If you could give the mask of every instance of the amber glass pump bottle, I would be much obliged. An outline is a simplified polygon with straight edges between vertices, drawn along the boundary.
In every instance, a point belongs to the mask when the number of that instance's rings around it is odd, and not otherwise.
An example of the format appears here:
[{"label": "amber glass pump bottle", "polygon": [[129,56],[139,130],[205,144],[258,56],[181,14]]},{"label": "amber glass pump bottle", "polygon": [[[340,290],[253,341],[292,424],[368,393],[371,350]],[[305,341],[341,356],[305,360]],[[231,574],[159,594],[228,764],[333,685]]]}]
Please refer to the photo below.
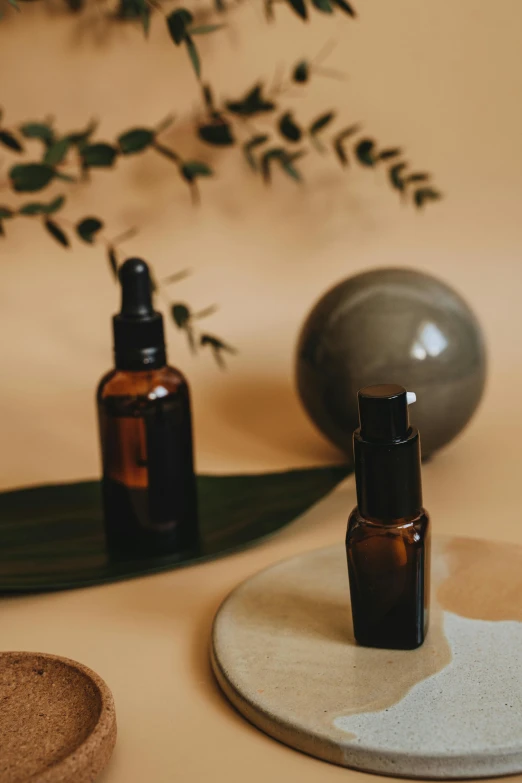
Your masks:
[{"label": "amber glass pump bottle", "polygon": [[358,504],[349,517],[346,541],[346,546],[355,639],[360,645],[392,649],[412,649],[422,645],[427,631],[429,610],[430,548],[429,517],[422,504],[419,432],[409,425],[408,394],[403,387],[395,385],[377,385],[364,388],[358,394],[360,427],[354,433],[355,472]]},{"label": "amber glass pump bottle", "polygon": [[115,368],[101,379],[97,392],[97,400],[103,470],[102,486],[106,539],[111,558],[153,556],[197,551],[199,545],[196,486],[194,473],[190,400],[187,383],[179,371],[167,366],[162,315],[153,310],[149,269],[144,261],[134,258],[126,261],[120,269],[122,296],[121,311],[113,317]]}]

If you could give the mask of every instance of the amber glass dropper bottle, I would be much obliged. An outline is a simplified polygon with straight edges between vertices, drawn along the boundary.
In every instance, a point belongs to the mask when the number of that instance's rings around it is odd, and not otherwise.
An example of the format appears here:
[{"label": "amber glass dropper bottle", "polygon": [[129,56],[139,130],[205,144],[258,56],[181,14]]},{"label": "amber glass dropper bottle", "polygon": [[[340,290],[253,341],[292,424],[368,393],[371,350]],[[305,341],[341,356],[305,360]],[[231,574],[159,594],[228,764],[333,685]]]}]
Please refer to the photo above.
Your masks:
[{"label": "amber glass dropper bottle", "polygon": [[106,538],[109,554],[114,559],[197,552],[199,546],[196,485],[193,464],[191,412],[188,386],[180,371],[167,366],[162,315],[153,309],[149,269],[144,261],[134,258],[123,263],[119,275],[122,291],[121,311],[113,317],[115,368],[102,378],[97,391],[97,400],[103,470],[102,487]]},{"label": "amber glass dropper bottle", "polygon": [[358,504],[349,517],[346,544],[355,641],[364,646],[394,649],[412,649],[422,645],[427,631],[429,608],[430,548],[429,517],[422,504],[419,431],[409,425],[408,404],[410,396],[403,387],[395,385],[377,385],[364,388],[358,394],[360,427],[353,433],[355,472]]}]

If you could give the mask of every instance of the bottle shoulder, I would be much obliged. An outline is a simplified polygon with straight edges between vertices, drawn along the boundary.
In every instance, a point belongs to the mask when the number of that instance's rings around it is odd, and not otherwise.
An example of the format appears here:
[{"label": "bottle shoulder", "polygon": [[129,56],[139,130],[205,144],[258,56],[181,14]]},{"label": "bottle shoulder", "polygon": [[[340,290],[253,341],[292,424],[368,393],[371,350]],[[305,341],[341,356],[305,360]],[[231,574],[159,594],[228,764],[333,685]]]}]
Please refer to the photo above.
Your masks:
[{"label": "bottle shoulder", "polygon": [[186,379],[180,371],[168,365],[155,370],[134,372],[115,369],[111,370],[102,377],[97,387],[97,397],[98,401],[111,397],[143,397],[151,399],[156,399],[188,392],[188,385]]},{"label": "bottle shoulder", "polygon": [[365,539],[369,537],[377,537],[381,536],[390,537],[403,537],[418,540],[424,539],[429,535],[430,527],[430,518],[428,512],[423,508],[420,514],[414,518],[395,520],[391,522],[382,522],[364,518],[360,513],[358,507],[355,507],[349,516],[347,530],[347,540],[355,541]]}]

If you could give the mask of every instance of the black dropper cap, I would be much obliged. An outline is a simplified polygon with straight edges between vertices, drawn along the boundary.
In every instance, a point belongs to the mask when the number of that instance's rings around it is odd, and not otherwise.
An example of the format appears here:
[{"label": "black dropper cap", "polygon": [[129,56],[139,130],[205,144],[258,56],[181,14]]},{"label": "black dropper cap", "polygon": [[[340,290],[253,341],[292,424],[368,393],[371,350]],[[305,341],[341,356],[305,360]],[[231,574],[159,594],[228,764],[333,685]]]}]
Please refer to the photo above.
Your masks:
[{"label": "black dropper cap", "polygon": [[360,514],[364,517],[383,522],[414,517],[422,511],[422,497],[420,455],[420,440],[418,430],[409,424],[407,391],[402,387],[391,383],[364,387],[358,393],[360,427],[354,432],[354,454],[358,505]]},{"label": "black dropper cap", "polygon": [[135,371],[160,368],[166,364],[163,319],[162,315],[153,309],[150,273],[147,265],[142,259],[132,258],[124,262],[119,271],[119,278],[122,290],[122,298],[121,311],[113,317],[115,361],[117,369]]}]

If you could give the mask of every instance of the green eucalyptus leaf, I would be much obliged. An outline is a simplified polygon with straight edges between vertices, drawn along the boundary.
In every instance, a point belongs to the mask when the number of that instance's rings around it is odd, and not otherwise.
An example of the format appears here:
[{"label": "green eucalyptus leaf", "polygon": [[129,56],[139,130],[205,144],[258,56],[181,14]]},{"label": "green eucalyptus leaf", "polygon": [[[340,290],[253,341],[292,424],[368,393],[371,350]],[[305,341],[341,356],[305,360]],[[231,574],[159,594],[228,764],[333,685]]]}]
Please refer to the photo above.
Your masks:
[{"label": "green eucalyptus leaf", "polygon": [[269,139],[269,135],[256,135],[248,141],[243,145],[243,151],[245,155],[246,159],[250,166],[254,171],[258,170],[257,162],[253,154],[253,149],[265,143]]},{"label": "green eucalyptus leaf", "polygon": [[333,3],[347,14],[354,18],[356,17],[356,13],[352,5],[345,0],[331,0]]},{"label": "green eucalyptus leaf", "polygon": [[58,196],[45,206],[45,214],[54,214],[60,210],[63,206],[66,199],[64,195]]},{"label": "green eucalyptus leaf", "polygon": [[67,138],[68,138],[71,145],[77,146],[80,151],[87,143],[89,139],[97,128],[97,123],[95,120],[91,120],[91,121],[85,130],[81,131],[74,132],[67,134]]},{"label": "green eucalyptus leaf", "polygon": [[273,162],[277,161],[286,174],[296,181],[301,181],[301,176],[293,164],[293,161],[305,154],[301,151],[297,152],[291,155],[283,148],[273,148],[266,151],[261,158],[261,169],[263,178],[265,183],[269,183],[271,179],[271,167]]},{"label": "green eucalyptus leaf", "polygon": [[131,227],[112,240],[114,245],[123,243],[133,238],[138,234],[138,230],[134,227]]},{"label": "green eucalyptus leaf", "polygon": [[262,113],[269,112],[275,109],[276,105],[271,101],[263,97],[263,84],[256,84],[246,95],[242,100],[238,101],[227,102],[226,106],[229,111],[240,116],[247,117]]},{"label": "green eucalyptus leaf", "polygon": [[309,63],[305,60],[304,60],[297,63],[293,71],[292,80],[298,83],[305,83],[309,80],[310,76],[310,68]]},{"label": "green eucalyptus leaf", "polygon": [[153,131],[145,128],[135,128],[120,135],[117,140],[121,152],[126,155],[140,152],[151,146],[155,139],[155,135]]},{"label": "green eucalyptus leaf", "polygon": [[261,171],[264,182],[268,184],[271,180],[271,162],[276,159],[280,160],[285,154],[285,150],[282,148],[271,148],[262,155],[261,162]]},{"label": "green eucalyptus leaf", "polygon": [[299,150],[291,153],[288,153],[287,151],[286,155],[287,159],[292,162],[299,159],[307,154],[307,150]]},{"label": "green eucalyptus leaf", "polygon": [[381,151],[377,157],[378,160],[388,160],[398,156],[402,154],[402,150],[399,148],[388,148],[390,149],[385,149]]},{"label": "green eucalyptus leaf", "polygon": [[155,133],[156,135],[163,132],[172,125],[175,119],[175,115],[169,114],[159,123],[155,129]]},{"label": "green eucalyptus leaf", "polygon": [[374,150],[375,150],[375,142],[370,139],[364,139],[358,143],[355,148],[355,153],[358,160],[362,165],[369,166],[374,166],[376,161]]},{"label": "green eucalyptus leaf", "polygon": [[25,138],[42,140],[48,147],[54,143],[54,133],[52,128],[49,124],[30,122],[20,126],[20,131]]},{"label": "green eucalyptus leaf", "polygon": [[54,166],[59,165],[64,160],[71,145],[70,139],[68,137],[64,137],[57,141],[47,148],[46,152],[43,159],[44,163]]},{"label": "green eucalyptus leaf", "polygon": [[181,172],[184,179],[188,182],[193,182],[196,178],[212,176],[214,171],[205,163],[198,161],[188,161],[183,164],[181,168]]},{"label": "green eucalyptus leaf", "polygon": [[40,202],[31,202],[22,206],[19,210],[19,214],[27,216],[42,215],[42,214],[49,215],[54,214],[62,208],[65,202],[65,198],[63,195],[56,198],[47,204]]},{"label": "green eucalyptus leaf", "polygon": [[131,20],[141,19],[142,8],[147,5],[145,0],[119,0],[117,15],[118,19]]},{"label": "green eucalyptus leaf", "polygon": [[307,20],[308,17],[307,10],[304,0],[286,0],[292,9],[298,16],[304,20]]},{"label": "green eucalyptus leaf", "polygon": [[76,227],[76,231],[79,237],[84,241],[90,244],[94,242],[95,234],[103,228],[103,223],[98,218],[92,217],[88,217],[79,222]]},{"label": "green eucalyptus leaf", "polygon": [[401,162],[390,167],[389,172],[389,176],[392,186],[396,189],[402,191],[404,190],[404,182],[401,175],[407,166],[407,163]]},{"label": "green eucalyptus leaf", "polygon": [[118,266],[117,251],[113,246],[109,246],[107,252],[107,257],[109,265],[111,272],[116,280],[118,282]]},{"label": "green eucalyptus leaf", "polygon": [[201,65],[199,55],[196,47],[192,39],[187,34],[185,41],[190,60],[195,73],[198,79],[200,78],[201,74]]},{"label": "green eucalyptus leaf", "polygon": [[331,111],[324,114],[319,117],[311,124],[309,129],[309,133],[313,136],[323,129],[333,120],[335,116],[335,112]]},{"label": "green eucalyptus leaf", "polygon": [[342,166],[349,166],[349,159],[345,150],[343,142],[344,140],[342,136],[338,137],[334,140],[334,150]]},{"label": "green eucalyptus leaf", "polygon": [[330,0],[312,0],[312,4],[320,11],[323,13],[333,14],[333,8],[331,4]]},{"label": "green eucalyptus leaf", "polygon": [[193,21],[193,16],[186,8],[181,8],[172,12],[167,18],[167,24],[170,36],[176,45],[180,45],[187,35],[187,29]]},{"label": "green eucalyptus leaf", "polygon": [[250,149],[254,149],[253,148],[263,144],[269,139],[269,135],[261,134],[255,136],[246,142],[244,146]]},{"label": "green eucalyptus leaf", "polygon": [[69,247],[69,240],[65,234],[59,226],[55,222],[48,218],[44,222],[45,228],[58,243],[65,247]]},{"label": "green eucalyptus leaf", "polygon": [[18,152],[22,152],[23,148],[20,143],[12,133],[6,130],[0,130],[0,143],[11,150]]},{"label": "green eucalyptus leaf", "polygon": [[281,160],[281,164],[284,170],[290,177],[299,182],[302,181],[302,177],[299,171],[293,166],[293,162],[301,158],[306,154],[306,150],[300,150],[290,154],[286,153],[285,157]]},{"label": "green eucalyptus leaf", "polygon": [[413,173],[405,178],[403,181],[404,184],[424,182],[430,179],[430,175],[426,173]]},{"label": "green eucalyptus leaf", "polygon": [[225,369],[225,363],[222,354],[225,352],[232,354],[237,353],[236,349],[213,335],[207,334],[202,334],[200,338],[200,347],[209,347],[217,363],[221,369]]},{"label": "green eucalyptus leaf", "polygon": [[[360,124],[355,124],[350,126],[349,126],[338,133],[335,138],[334,143],[336,153],[340,156],[340,151],[344,151],[342,145],[345,140],[356,133],[360,130]],[[347,157],[346,160],[347,163]]]},{"label": "green eucalyptus leaf", "polygon": [[237,350],[230,345],[226,343],[220,339],[212,335],[208,334],[202,334],[200,340],[200,344],[202,347],[207,346],[220,350],[223,350],[233,354],[237,353]]},{"label": "green eucalyptus leaf", "polygon": [[185,329],[190,349],[193,354],[197,354],[197,348],[196,341],[193,328],[189,323]]},{"label": "green eucalyptus leaf", "polygon": [[226,146],[233,145],[235,141],[231,127],[228,123],[222,120],[216,120],[215,122],[198,127],[198,136],[204,141],[209,144],[217,146]]},{"label": "green eucalyptus leaf", "polygon": [[218,305],[211,305],[198,312],[193,314],[192,318],[200,320],[210,316],[214,314],[218,309]]},{"label": "green eucalyptus leaf", "polygon": [[293,142],[298,142],[302,137],[302,130],[295,122],[291,112],[287,112],[280,118],[279,127],[280,133],[287,139]]},{"label": "green eucalyptus leaf", "polygon": [[9,170],[9,175],[13,189],[18,192],[36,192],[46,187],[55,176],[55,172],[53,168],[46,164],[20,164],[13,167]]},{"label": "green eucalyptus leaf", "polygon": [[289,160],[282,159],[281,164],[284,171],[293,179],[299,182],[303,180],[300,173],[293,165]]},{"label": "green eucalyptus leaf", "polygon": [[8,0],[9,5],[16,9],[18,11],[20,11],[20,8],[16,0]]},{"label": "green eucalyptus leaf", "polygon": [[88,168],[93,167],[111,167],[116,159],[118,152],[116,148],[106,143],[98,143],[84,146],[81,150],[82,161],[84,166]]},{"label": "green eucalyptus leaf", "polygon": [[202,88],[203,99],[206,107],[210,112],[214,112],[214,102],[212,90],[210,85],[204,84]]},{"label": "green eucalyptus leaf", "polygon": [[19,210],[19,215],[30,216],[45,214],[45,204],[37,202],[33,202],[22,206]]},{"label": "green eucalyptus leaf", "polygon": [[8,207],[4,206],[0,206],[0,219],[10,218],[14,217],[15,213],[13,210]]},{"label": "green eucalyptus leaf", "polygon": [[185,304],[178,303],[171,306],[171,313],[173,320],[177,327],[181,329],[186,328],[189,323],[191,319],[191,314],[189,309]]},{"label": "green eucalyptus leaf", "polygon": [[211,33],[223,28],[226,25],[222,24],[208,24],[189,28],[187,32],[191,35],[202,35]]},{"label": "green eucalyptus leaf", "polygon": [[414,199],[415,203],[418,208],[422,208],[427,201],[434,200],[438,200],[442,198],[442,194],[432,188],[423,188],[415,190]]},{"label": "green eucalyptus leaf", "polygon": [[175,283],[180,281],[188,277],[191,273],[191,269],[184,269],[179,272],[171,274],[163,279],[163,284],[167,285]]}]

